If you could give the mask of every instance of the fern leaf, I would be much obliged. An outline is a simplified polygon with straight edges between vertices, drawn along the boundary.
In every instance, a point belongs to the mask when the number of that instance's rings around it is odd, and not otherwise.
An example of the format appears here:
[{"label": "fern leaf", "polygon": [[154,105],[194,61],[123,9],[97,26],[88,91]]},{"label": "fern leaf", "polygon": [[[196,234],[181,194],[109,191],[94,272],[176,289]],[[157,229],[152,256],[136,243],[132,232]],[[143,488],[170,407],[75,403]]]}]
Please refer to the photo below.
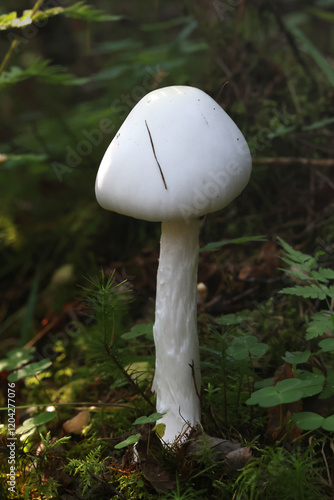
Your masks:
[{"label": "fern leaf", "polygon": [[80,459],[70,459],[67,465],[63,466],[63,469],[73,475],[79,474],[82,484],[81,486],[83,495],[91,485],[91,478],[92,474],[98,475],[104,472],[107,468],[101,455],[101,444],[96,448],[91,450],[88,454],[84,460]]},{"label": "fern leaf", "polygon": [[329,268],[319,268],[318,270],[314,270],[311,272],[312,278],[316,281],[324,283],[328,283],[328,281],[334,279],[334,270]]},{"label": "fern leaf", "polygon": [[84,1],[79,1],[73,5],[63,9],[65,16],[68,17],[89,21],[101,22],[102,21],[117,21],[123,18],[122,16],[118,16],[106,14],[102,10],[94,9],[90,5],[86,5]]},{"label": "fern leaf", "polygon": [[38,58],[27,68],[23,69],[15,66],[11,67],[10,71],[5,71],[0,76],[0,88],[17,83],[32,77],[35,77],[46,83],[61,85],[81,85],[90,81],[86,78],[79,78],[75,77],[69,73],[62,66],[49,65],[49,61],[42,60]]},{"label": "fern leaf", "polygon": [[309,271],[293,268],[291,269],[280,269],[283,271],[291,277],[297,278],[298,280],[310,282],[314,281],[312,274],[311,275]]},{"label": "fern leaf", "polygon": [[16,12],[14,11],[7,14],[0,15],[0,30],[7,30],[13,28],[24,28],[33,23],[37,23],[60,14],[64,14],[66,17],[75,18],[87,21],[103,22],[106,21],[118,21],[124,18],[122,16],[118,16],[107,14],[101,10],[95,9],[81,1],[79,1],[73,5],[65,8],[63,7],[55,7],[43,10],[39,10],[32,15],[32,10],[25,10],[22,16],[18,17]]},{"label": "fern leaf", "polygon": [[317,262],[317,256],[313,257],[309,255],[296,250],[283,240],[279,237],[277,237],[279,241],[285,252],[281,258],[285,262],[289,265],[293,267],[297,267],[298,269],[306,271],[310,271],[314,267]]},{"label": "fern leaf", "polygon": [[311,320],[307,328],[306,333],[306,340],[310,340],[317,337],[329,332],[329,331],[333,330],[334,324],[334,315],[327,312],[318,312],[313,315]]},{"label": "fern leaf", "polygon": [[[311,285],[291,287],[285,288],[279,292],[285,294],[294,295],[306,298],[317,299],[324,300],[328,294],[329,295],[330,289],[324,286],[320,286],[313,284],[309,284]],[[330,287],[333,288],[333,295],[334,297],[334,287]]]}]

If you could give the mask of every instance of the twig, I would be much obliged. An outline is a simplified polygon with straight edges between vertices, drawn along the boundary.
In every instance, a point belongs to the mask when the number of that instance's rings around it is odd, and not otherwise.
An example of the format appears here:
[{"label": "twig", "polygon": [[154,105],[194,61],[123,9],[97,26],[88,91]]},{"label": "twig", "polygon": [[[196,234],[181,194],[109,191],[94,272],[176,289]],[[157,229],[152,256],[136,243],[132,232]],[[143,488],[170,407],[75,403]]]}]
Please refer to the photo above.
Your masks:
[{"label": "twig", "polygon": [[273,0],[269,0],[268,5],[269,9],[273,14],[278,25],[280,29],[284,35],[297,61],[311,80],[314,88],[317,88],[318,86],[313,74],[310,69],[310,68],[305,62],[303,58],[300,50],[297,44],[293,35],[286,25],[281,14],[280,10],[277,5]]},{"label": "twig", "polygon": [[136,392],[140,394],[143,398],[150,406],[155,408],[155,406],[152,402],[146,395],[139,385],[133,380],[131,376],[123,366],[121,362],[118,360],[117,356],[113,354],[111,349],[106,346],[107,353],[108,353],[110,357],[117,367],[123,374],[129,383],[135,390]]},{"label": "twig", "polygon": [[27,349],[31,347],[53,328],[57,323],[59,321],[59,317],[55,317],[27,343],[24,347]]},{"label": "twig", "polygon": [[120,498],[126,500],[126,497],[113,486],[111,484],[104,480],[94,473],[90,471],[89,472],[89,473],[91,476],[93,478],[99,483],[108,491],[114,495],[116,495]]},{"label": "twig", "polygon": [[[107,407],[122,408],[139,411],[136,407],[121,403],[115,403],[93,402],[80,402],[58,403],[53,402],[45,404],[45,403],[41,404],[37,404],[35,408],[30,405],[24,405],[16,406],[16,410],[31,410],[31,411],[22,412],[21,417],[25,414],[30,414],[33,409],[34,411],[36,407],[45,408],[52,406],[56,407],[60,406],[63,407],[67,406],[71,406],[78,410],[82,410],[86,408],[90,410],[95,409],[95,407]],[[0,411],[7,411],[9,407],[1,407]]]},{"label": "twig", "polygon": [[320,171],[316,171],[316,175],[319,177],[326,183],[334,190],[334,183],[326,176]]},{"label": "twig", "polygon": [[0,67],[0,74],[5,70],[10,60],[15,49],[19,44],[20,43],[18,39],[14,39],[11,44],[10,47],[3,60]]},{"label": "twig", "polygon": [[270,157],[266,157],[264,158],[255,158],[253,163],[268,164],[286,165],[293,164],[298,164],[308,166],[313,166],[330,167],[334,166],[334,159],[330,158],[326,159],[314,159],[295,157],[276,157],[278,158]]},{"label": "twig", "polygon": [[325,442],[322,443],[321,454],[322,454],[325,465],[326,470],[328,479],[328,485],[331,489],[333,487],[333,483],[330,470],[326,456],[325,451],[324,453]]},{"label": "twig", "polygon": [[192,376],[195,388],[196,395],[198,396],[199,400],[201,400],[201,399],[197,386],[195,374],[194,361],[193,359],[191,365],[190,363],[188,364],[190,367],[192,372]]},{"label": "twig", "polygon": [[229,82],[227,79],[222,85],[220,89],[216,98],[215,99],[218,103],[220,96],[223,91],[225,87],[225,86],[229,84]]}]

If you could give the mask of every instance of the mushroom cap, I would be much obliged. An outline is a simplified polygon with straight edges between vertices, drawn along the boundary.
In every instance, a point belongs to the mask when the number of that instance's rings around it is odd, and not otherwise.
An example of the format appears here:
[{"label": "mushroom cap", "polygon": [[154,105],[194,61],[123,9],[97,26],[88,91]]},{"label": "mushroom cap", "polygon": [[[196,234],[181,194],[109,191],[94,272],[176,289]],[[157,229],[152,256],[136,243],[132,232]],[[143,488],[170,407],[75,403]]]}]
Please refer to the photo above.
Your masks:
[{"label": "mushroom cap", "polygon": [[238,127],[222,108],[209,96],[201,90],[187,86],[171,86],[152,91],[140,100],[130,113],[107,149],[98,171],[96,182],[96,196],[99,203],[103,208],[140,219],[154,221],[190,220],[221,209],[230,203],[247,185],[251,171],[251,155],[246,141]]}]

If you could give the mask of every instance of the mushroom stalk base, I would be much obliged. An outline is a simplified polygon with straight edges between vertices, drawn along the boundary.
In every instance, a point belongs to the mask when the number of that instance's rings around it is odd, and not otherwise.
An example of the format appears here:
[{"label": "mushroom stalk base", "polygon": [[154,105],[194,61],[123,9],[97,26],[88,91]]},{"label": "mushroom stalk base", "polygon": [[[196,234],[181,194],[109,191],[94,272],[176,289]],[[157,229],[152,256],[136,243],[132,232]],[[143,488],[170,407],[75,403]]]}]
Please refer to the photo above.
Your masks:
[{"label": "mushroom stalk base", "polygon": [[157,412],[166,413],[160,421],[166,425],[164,440],[172,443],[189,425],[194,426],[200,421],[200,406],[199,395],[201,379],[200,374],[199,347],[197,329],[197,271],[198,261],[200,220],[194,220],[187,223],[183,221],[169,222],[162,222],[161,246],[157,282],[156,309],[155,323],[153,330],[156,353],[156,368],[152,389],[156,394]]}]

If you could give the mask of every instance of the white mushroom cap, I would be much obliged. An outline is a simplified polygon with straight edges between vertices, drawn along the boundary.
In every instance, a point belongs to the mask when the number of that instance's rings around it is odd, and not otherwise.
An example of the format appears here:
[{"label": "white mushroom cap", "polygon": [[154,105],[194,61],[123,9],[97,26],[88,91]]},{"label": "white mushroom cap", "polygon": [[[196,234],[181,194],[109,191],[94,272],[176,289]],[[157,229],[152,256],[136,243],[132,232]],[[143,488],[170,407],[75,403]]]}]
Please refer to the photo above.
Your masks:
[{"label": "white mushroom cap", "polygon": [[152,221],[190,220],[221,209],[230,203],[247,185],[251,170],[251,158],[248,146],[240,130],[222,108],[209,96],[199,89],[186,86],[172,86],[153,91],[142,98],[130,113],[111,143],[103,158],[96,178],[96,196],[99,203],[103,208],[140,219]]}]

